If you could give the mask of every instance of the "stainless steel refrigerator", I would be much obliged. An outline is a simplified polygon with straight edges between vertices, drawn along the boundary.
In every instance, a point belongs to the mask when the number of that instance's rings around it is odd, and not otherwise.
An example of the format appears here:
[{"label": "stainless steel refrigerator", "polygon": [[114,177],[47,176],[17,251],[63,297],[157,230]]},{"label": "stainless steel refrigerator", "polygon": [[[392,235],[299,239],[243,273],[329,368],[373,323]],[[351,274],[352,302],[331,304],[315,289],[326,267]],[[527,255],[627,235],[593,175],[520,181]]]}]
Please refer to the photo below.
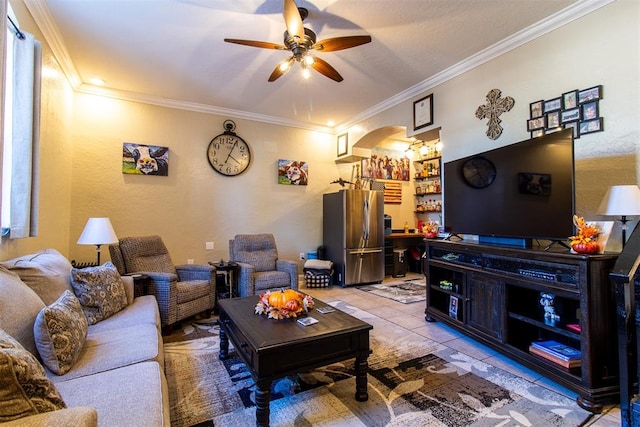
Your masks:
[{"label": "stainless steel refrigerator", "polygon": [[334,263],[335,282],[343,286],[369,283],[380,283],[384,278],[384,204],[383,193],[378,191],[344,189],[337,192],[323,195],[323,244],[326,258]]}]

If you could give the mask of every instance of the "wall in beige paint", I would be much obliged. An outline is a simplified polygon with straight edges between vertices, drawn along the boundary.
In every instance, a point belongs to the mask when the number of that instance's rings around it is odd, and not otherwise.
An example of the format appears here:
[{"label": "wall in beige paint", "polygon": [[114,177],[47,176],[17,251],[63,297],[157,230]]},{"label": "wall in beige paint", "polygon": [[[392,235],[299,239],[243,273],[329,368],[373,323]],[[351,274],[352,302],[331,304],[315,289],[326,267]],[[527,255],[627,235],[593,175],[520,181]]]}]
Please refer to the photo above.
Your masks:
[{"label": "wall in beige paint", "polygon": [[[0,260],[34,252],[44,248],[54,248],[67,255],[69,244],[69,220],[71,209],[71,176],[72,162],[71,153],[72,141],[70,136],[73,123],[72,111],[74,93],[47,45],[43,42],[42,81],[40,157],[40,208],[39,233],[37,238],[13,239],[3,238],[0,245]],[[12,5],[19,18],[22,29],[35,35],[37,40],[44,40],[20,1]]]},{"label": "wall in beige paint", "polygon": [[[321,244],[322,193],[336,189],[328,184],[340,174],[335,161],[335,137],[329,134],[299,130],[235,119],[237,134],[250,144],[252,159],[249,169],[237,177],[225,177],[214,171],[208,163],[206,152],[210,139],[223,132],[223,117],[122,101],[90,95],[77,94],[75,100],[72,199],[70,255],[82,259],[90,259],[93,250],[73,244],[89,216],[109,216],[119,237],[154,234],[161,235],[176,263],[186,263],[189,258],[197,263],[228,258],[228,240],[236,234],[267,232],[275,234],[281,257],[298,259],[298,253],[314,250]],[[122,142],[156,145],[169,147],[169,177],[122,174]],[[277,159],[307,161],[309,166],[309,186],[277,184]],[[206,241],[214,242],[215,250],[205,250]]]},{"label": "wall in beige paint", "polygon": [[[251,144],[254,159],[248,171],[236,178],[225,178],[213,172],[204,156],[209,139],[221,132],[225,117],[182,111],[83,94],[72,94],[45,46],[45,63],[51,66],[51,76],[44,81],[41,149],[42,185],[40,237],[16,242],[1,242],[0,258],[4,259],[50,246],[78,260],[94,260],[94,248],[75,245],[88,216],[109,216],[119,236],[158,233],[164,238],[176,262],[217,260],[228,256],[227,240],[238,232],[274,232],[283,257],[295,257],[321,244],[321,194],[340,189],[329,182],[339,177],[350,178],[352,165],[335,165],[335,136],[237,119],[237,132]],[[639,4],[634,0],[620,0],[430,90],[434,95],[434,126],[441,126],[445,161],[525,139],[529,103],[538,99],[555,97],[568,90],[603,84],[605,97],[600,107],[605,120],[605,132],[583,137],[576,142],[578,190],[577,205],[579,213],[592,216],[608,184],[638,182],[639,110]],[[121,174],[121,151],[123,142],[170,146],[170,169],[168,177],[133,176]],[[514,109],[501,117],[505,131],[500,139],[493,142],[484,136],[485,124],[473,116],[475,110],[492,87],[517,100]],[[370,131],[386,126],[411,126],[412,100],[402,103],[359,124],[360,130],[349,129],[349,141],[353,143]],[[276,184],[276,161],[281,158],[309,161],[311,184],[305,188]],[[37,34],[27,14],[17,9],[22,27]],[[213,251],[204,250],[206,240],[216,243]]]},{"label": "wall in beige paint", "polygon": [[[575,141],[576,175],[576,212],[590,219],[601,219],[595,213],[608,187],[612,185],[639,183],[640,119],[640,3],[633,0],[619,0],[476,68],[435,87],[423,94],[434,93],[434,127],[440,127],[444,162],[520,141],[530,137],[526,129],[530,103],[542,99],[552,99],[572,89],[585,89],[599,84],[603,85],[604,98],[600,103],[600,113],[604,118],[604,132],[586,135]],[[474,114],[477,107],[485,103],[486,94],[495,87],[515,99],[514,109],[500,116],[504,132],[496,142],[485,136],[486,121],[477,119]],[[398,105],[354,126],[354,130],[349,130],[351,141],[383,126],[403,125],[411,129],[412,103],[407,102]],[[613,236],[619,236],[619,231],[614,229]]]}]

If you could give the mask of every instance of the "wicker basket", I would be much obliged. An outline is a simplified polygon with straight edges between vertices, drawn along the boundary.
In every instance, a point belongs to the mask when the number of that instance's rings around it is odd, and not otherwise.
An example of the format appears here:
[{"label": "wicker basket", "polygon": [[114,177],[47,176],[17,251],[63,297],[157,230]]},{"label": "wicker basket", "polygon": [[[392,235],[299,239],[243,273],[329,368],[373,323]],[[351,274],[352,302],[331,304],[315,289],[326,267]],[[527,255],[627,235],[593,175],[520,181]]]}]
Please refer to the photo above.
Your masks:
[{"label": "wicker basket", "polygon": [[319,288],[328,287],[332,284],[333,270],[305,270],[304,274],[305,280],[305,284],[307,288]]}]

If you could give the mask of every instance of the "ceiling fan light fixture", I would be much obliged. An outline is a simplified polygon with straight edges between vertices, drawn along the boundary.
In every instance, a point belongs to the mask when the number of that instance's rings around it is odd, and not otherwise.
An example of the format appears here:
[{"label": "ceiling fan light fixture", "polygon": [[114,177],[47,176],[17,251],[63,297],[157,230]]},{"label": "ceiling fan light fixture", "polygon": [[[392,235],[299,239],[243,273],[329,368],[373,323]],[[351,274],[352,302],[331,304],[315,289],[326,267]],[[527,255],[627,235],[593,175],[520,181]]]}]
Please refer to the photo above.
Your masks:
[{"label": "ceiling fan light fixture", "polygon": [[315,61],[315,57],[313,55],[309,54],[307,54],[306,56],[305,54],[304,61],[305,65],[310,66],[312,66],[313,65]]},{"label": "ceiling fan light fixture", "polygon": [[304,67],[303,67],[302,71],[302,75],[304,79],[309,79],[311,75],[311,74],[308,68]]},{"label": "ceiling fan light fixture", "polygon": [[279,68],[282,73],[285,73],[289,71],[295,59],[294,57],[291,57],[287,59],[282,61],[278,66]]}]

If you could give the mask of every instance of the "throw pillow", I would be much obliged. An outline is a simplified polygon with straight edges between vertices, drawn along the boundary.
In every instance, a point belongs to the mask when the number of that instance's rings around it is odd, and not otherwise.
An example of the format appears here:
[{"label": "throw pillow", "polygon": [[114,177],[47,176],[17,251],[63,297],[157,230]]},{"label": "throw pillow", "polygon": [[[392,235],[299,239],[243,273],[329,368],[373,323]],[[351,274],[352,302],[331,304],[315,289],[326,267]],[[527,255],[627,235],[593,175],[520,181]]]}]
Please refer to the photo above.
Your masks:
[{"label": "throw pillow", "polygon": [[0,328],[0,387],[2,399],[0,399],[0,422],[5,422],[29,416],[65,408],[66,406],[60,394],[53,383],[46,377],[44,369],[33,355],[24,349],[19,343],[3,330]]},{"label": "throw pillow", "polygon": [[37,295],[41,298],[45,305],[51,304],[57,300],[64,290],[72,290],[70,283],[70,273],[72,267],[68,259],[55,249],[46,249],[41,251],[2,262],[2,265],[19,275],[22,281],[35,291]]},{"label": "throw pillow", "polygon": [[58,375],[63,375],[71,369],[77,360],[87,337],[88,323],[77,297],[67,289],[57,301],[41,310],[36,319],[34,326],[35,342],[43,363],[53,372]]},{"label": "throw pillow", "polygon": [[25,349],[35,355],[37,355],[37,350],[34,339],[34,324],[36,316],[45,305],[35,292],[22,282],[17,274],[8,270],[0,264],[0,327],[19,342]]},{"label": "throw pillow", "polygon": [[115,266],[112,263],[108,262],[101,266],[78,269],[72,269],[72,285],[74,292],[78,298],[89,324],[92,325],[111,316],[126,307],[127,303],[125,288],[124,284]]}]

